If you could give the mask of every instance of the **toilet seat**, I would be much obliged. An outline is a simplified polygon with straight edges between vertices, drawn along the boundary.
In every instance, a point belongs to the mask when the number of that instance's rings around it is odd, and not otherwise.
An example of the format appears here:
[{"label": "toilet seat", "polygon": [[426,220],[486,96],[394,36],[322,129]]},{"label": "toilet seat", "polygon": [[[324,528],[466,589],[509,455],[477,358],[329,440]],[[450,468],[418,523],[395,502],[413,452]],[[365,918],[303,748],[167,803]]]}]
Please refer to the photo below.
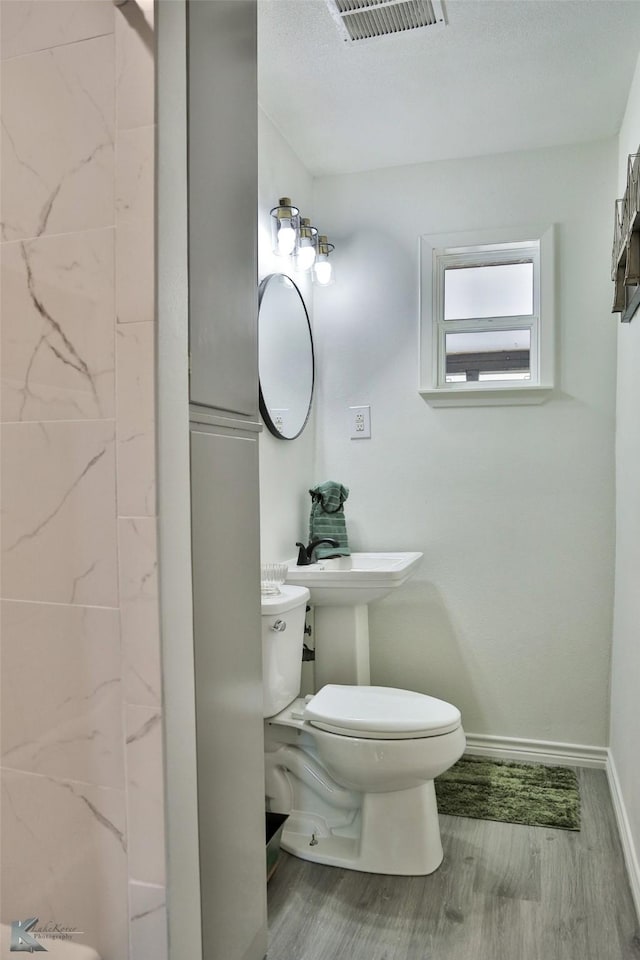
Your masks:
[{"label": "toilet seat", "polygon": [[452,704],[417,692],[388,687],[327,684],[307,702],[303,718],[314,727],[347,737],[386,740],[427,738],[449,733],[457,729],[461,723],[460,711]]}]

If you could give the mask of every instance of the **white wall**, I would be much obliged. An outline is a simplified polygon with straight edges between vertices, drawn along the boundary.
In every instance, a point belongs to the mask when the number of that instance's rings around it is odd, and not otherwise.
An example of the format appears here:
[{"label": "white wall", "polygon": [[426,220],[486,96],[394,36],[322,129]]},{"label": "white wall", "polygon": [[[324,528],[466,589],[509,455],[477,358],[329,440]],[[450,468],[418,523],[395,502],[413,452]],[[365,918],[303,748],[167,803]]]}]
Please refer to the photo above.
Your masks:
[{"label": "white wall", "polygon": [[[640,675],[640,648],[639,635],[640,613],[640,439],[638,428],[638,410],[640,406],[640,383],[637,376],[640,365],[640,314],[629,324],[618,324],[618,367],[616,445],[616,569],[611,692],[611,730],[610,749],[629,823],[630,837],[638,857],[640,853],[640,765],[637,746],[640,735],[639,681]],[[618,190],[615,196],[622,197],[626,184],[626,164],[628,154],[637,152],[640,141],[640,62],[639,58],[619,139]]]},{"label": "white wall", "polygon": [[[608,686],[612,604],[614,503],[613,436],[616,322],[610,315],[611,198],[615,185],[616,145],[612,142],[382,170],[315,181],[314,206],[336,247],[336,285],[316,292],[314,305],[319,374],[317,433],[319,475],[344,482],[352,491],[345,510],[353,548],[418,549],[425,555],[419,575],[395,594],[371,607],[372,681],[430,692],[459,704],[468,732],[605,746],[608,741]],[[433,409],[418,394],[418,238],[419,234],[539,222],[557,223],[558,392],[543,406]],[[372,440],[350,441],[345,413],[349,404],[371,404]]]},{"label": "white wall", "polygon": [[[307,490],[314,484],[314,454],[315,410],[302,435],[290,442],[272,436],[265,427],[260,437],[261,541],[262,561],[281,561],[296,555],[296,540],[307,540],[310,500]],[[259,184],[258,257],[259,280],[274,272],[288,272],[271,252],[270,211],[281,196],[289,196],[305,215],[313,217],[312,178],[265,114],[259,110]],[[301,290],[313,326],[310,282],[298,274],[290,274]]]}]

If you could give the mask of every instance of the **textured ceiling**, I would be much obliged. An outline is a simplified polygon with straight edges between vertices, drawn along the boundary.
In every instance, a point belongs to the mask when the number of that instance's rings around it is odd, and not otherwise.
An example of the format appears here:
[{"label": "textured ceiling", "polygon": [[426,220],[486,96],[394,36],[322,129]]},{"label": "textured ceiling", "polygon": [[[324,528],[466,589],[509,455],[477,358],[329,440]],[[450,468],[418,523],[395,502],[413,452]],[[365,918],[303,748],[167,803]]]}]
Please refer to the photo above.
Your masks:
[{"label": "textured ceiling", "polygon": [[343,43],[323,0],[259,0],[259,95],[261,106],[312,174],[319,175],[573,143],[611,137],[618,131],[640,46],[640,0],[445,0],[448,27],[425,29],[354,44]]}]

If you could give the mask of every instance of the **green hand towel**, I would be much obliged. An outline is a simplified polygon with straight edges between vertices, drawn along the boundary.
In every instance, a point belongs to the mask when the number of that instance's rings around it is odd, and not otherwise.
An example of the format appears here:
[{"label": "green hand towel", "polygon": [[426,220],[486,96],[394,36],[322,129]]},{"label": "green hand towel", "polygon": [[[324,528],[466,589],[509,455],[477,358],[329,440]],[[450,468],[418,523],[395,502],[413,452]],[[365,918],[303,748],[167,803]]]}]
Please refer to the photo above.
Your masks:
[{"label": "green hand towel", "polygon": [[334,481],[327,481],[312,488],[309,492],[312,498],[312,503],[310,516],[309,535],[310,542],[325,537],[329,537],[337,541],[340,546],[334,547],[324,543],[315,549],[315,556],[319,559],[338,556],[349,556],[351,552],[349,547],[343,505],[349,494],[348,488]]}]

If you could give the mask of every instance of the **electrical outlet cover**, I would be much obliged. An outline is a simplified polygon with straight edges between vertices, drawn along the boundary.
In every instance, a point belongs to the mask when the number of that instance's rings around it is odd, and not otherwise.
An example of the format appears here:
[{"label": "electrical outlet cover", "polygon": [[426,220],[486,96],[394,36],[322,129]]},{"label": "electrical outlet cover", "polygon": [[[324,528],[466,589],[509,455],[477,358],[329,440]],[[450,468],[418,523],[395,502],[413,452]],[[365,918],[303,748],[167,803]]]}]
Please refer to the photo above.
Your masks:
[{"label": "electrical outlet cover", "polygon": [[351,439],[369,439],[371,436],[370,413],[370,405],[364,406],[355,406],[349,407],[350,427],[350,435]]}]

